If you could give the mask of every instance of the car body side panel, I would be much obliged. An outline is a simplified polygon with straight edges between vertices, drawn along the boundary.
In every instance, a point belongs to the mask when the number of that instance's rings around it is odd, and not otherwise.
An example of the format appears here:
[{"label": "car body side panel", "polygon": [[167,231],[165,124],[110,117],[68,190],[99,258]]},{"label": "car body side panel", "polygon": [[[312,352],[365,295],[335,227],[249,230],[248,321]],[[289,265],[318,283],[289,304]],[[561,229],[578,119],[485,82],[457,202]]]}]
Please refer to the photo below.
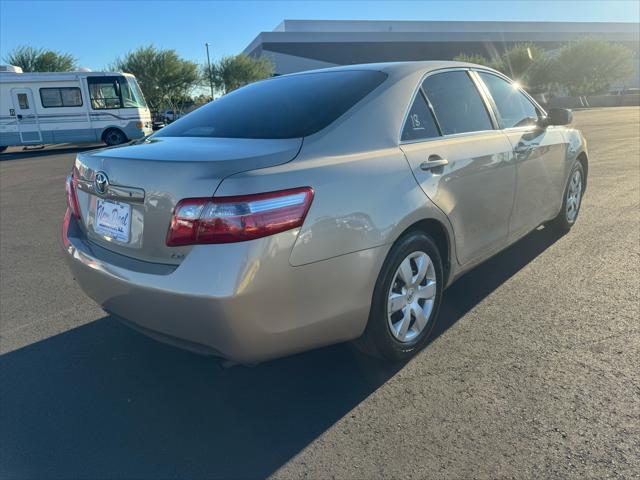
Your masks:
[{"label": "car body side panel", "polygon": [[587,141],[579,130],[573,128],[567,127],[563,127],[563,133],[565,137],[567,145],[567,158],[570,160],[575,160],[579,155],[583,153],[587,156]]},{"label": "car body side panel", "polygon": [[224,180],[215,195],[233,195],[310,185],[315,189],[314,200],[291,253],[290,262],[294,267],[320,261],[346,254],[393,243],[403,231],[416,221],[427,218],[431,218],[446,222],[443,214],[429,200],[415,181],[400,150],[396,147],[377,151],[356,153],[344,156],[297,159],[288,164],[234,175]]},{"label": "car body side panel", "polygon": [[566,154],[567,150],[565,138],[563,134],[564,128],[551,126],[544,129],[533,127],[503,130],[513,146],[516,165],[516,197],[510,223],[510,238],[519,238],[545,221],[555,217],[562,204],[566,177],[571,166],[571,162],[567,160]]},{"label": "car body side panel", "polygon": [[[456,249],[459,262],[464,265],[507,243],[508,223],[513,204],[515,185],[515,168],[513,164],[511,146],[504,135],[497,131],[488,131],[404,144],[402,148],[416,178],[429,198],[445,213],[451,222],[455,236]],[[438,169],[423,171],[420,167],[432,154],[448,160],[448,164]]]},{"label": "car body side panel", "polygon": [[[585,181],[588,181],[588,155],[587,142],[585,138],[579,130],[572,128],[566,127],[563,129],[563,133],[566,143],[566,154],[568,166],[564,180],[565,186],[573,165],[582,154],[587,158],[585,176]],[[583,188],[586,189],[587,183],[585,183]]]}]

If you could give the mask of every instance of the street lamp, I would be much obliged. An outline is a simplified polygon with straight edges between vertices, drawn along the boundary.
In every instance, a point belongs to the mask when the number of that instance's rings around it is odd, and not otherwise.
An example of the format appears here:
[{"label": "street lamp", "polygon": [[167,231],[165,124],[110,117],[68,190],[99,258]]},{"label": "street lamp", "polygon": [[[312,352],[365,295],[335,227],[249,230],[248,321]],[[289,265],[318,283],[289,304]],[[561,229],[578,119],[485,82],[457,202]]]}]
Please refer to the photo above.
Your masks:
[{"label": "street lamp", "polygon": [[211,100],[213,100],[214,91],[212,73],[210,60],[209,47],[209,42],[205,43],[207,55],[208,68],[209,80],[210,86]]}]

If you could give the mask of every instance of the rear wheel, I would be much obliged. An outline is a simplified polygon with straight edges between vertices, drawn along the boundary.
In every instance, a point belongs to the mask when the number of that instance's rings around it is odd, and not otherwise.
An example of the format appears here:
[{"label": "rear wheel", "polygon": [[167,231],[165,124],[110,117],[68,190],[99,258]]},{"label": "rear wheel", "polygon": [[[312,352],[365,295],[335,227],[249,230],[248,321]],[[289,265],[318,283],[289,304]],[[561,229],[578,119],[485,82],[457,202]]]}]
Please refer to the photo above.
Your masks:
[{"label": "rear wheel", "polygon": [[3,151],[7,150],[8,146],[0,146],[0,153],[5,152]]},{"label": "rear wheel", "polygon": [[425,345],[431,332],[435,326],[443,289],[443,271],[441,257],[434,241],[427,235],[421,232],[411,232],[400,239],[392,248],[383,266],[375,286],[369,320],[363,336],[356,341],[357,346],[366,353],[394,362],[408,359]]},{"label": "rear wheel", "polygon": [[572,170],[565,189],[562,208],[560,212],[556,218],[550,222],[551,226],[560,232],[566,232],[572,227],[577,219],[581,205],[582,197],[584,190],[584,169],[581,163],[577,163]]},{"label": "rear wheel", "polygon": [[102,138],[105,143],[109,146],[113,146],[121,144],[126,142],[127,138],[125,134],[120,130],[115,128],[112,128],[105,131]]}]

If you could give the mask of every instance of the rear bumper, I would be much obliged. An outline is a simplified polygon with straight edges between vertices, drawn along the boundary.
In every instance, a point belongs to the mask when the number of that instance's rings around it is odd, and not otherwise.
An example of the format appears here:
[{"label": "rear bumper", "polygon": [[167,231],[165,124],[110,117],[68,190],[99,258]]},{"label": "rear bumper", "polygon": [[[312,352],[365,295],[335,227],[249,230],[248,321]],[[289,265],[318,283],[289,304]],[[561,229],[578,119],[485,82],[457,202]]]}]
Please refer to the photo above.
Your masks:
[{"label": "rear bumper", "polygon": [[218,245],[195,246],[178,267],[145,263],[107,251],[86,240],[80,226],[72,219],[63,230],[63,241],[69,266],[81,288],[108,312],[156,339],[201,353],[210,353],[242,363],[256,362],[312,348],[355,338],[361,334],[366,324],[374,284],[388,247],[379,247],[298,267],[289,265],[289,256],[297,234],[295,230],[248,242]]}]

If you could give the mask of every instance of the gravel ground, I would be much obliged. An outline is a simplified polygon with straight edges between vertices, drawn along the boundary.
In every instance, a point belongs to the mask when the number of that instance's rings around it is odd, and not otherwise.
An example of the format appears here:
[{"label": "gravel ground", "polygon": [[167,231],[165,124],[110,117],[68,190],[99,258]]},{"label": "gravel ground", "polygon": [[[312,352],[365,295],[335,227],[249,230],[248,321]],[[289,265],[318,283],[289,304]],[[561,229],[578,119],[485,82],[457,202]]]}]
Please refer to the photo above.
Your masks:
[{"label": "gravel ground", "polygon": [[325,478],[575,478],[640,478],[640,139],[640,108],[628,108],[576,111],[575,122],[588,137],[590,152],[589,185],[578,222],[571,233],[559,239],[540,229],[460,279],[445,293],[442,324],[429,347],[403,367],[388,368],[342,344],[249,368],[221,369],[214,361],[159,344],[125,328],[101,312],[77,289],[64,265],[58,241],[64,198],[63,180],[78,149],[64,147],[40,152],[10,152],[0,155],[0,435],[0,478],[207,478],[226,477]]}]

